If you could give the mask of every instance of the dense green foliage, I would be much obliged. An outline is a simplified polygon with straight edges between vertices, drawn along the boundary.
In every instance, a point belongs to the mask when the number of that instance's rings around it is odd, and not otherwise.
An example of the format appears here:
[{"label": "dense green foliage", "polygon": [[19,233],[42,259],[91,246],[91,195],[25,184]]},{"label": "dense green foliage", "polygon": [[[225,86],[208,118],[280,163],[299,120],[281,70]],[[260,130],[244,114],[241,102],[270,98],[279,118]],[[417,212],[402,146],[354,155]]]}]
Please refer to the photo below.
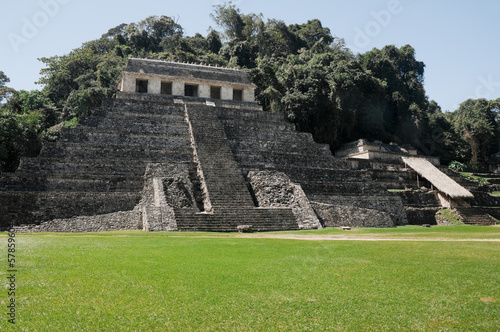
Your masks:
[{"label": "dense green foliage", "polygon": [[487,164],[492,154],[498,151],[499,147],[499,126],[498,117],[500,109],[500,99],[489,101],[485,99],[477,99],[479,100],[468,99],[460,105],[457,111],[450,115],[454,131],[461,137],[465,143],[462,150],[466,157],[474,168],[481,168],[481,166]]},{"label": "dense green foliage", "polygon": [[[480,234],[491,239],[498,239],[498,229],[490,227],[456,226],[424,228],[411,226],[396,229],[344,231],[337,230],[307,231],[299,236],[329,234],[343,236],[366,235],[372,239],[378,232],[390,238],[398,236],[410,241],[314,241],[247,238],[235,238],[236,234],[197,234],[126,232],[86,234],[17,235],[17,309],[16,325],[20,330],[39,331],[374,331],[495,331],[498,327],[499,308],[498,267],[500,260],[498,244],[493,242],[445,242],[449,234],[469,239]],[[0,321],[0,330],[9,329],[6,317]],[[2,234],[0,242],[6,248],[6,236]],[[439,239],[430,241],[434,232]]]},{"label": "dense green foliage", "polygon": [[[42,133],[57,123],[87,115],[106,98],[114,95],[121,73],[129,57],[137,57],[219,65],[246,69],[257,86],[256,97],[266,111],[281,112],[301,130],[313,133],[316,141],[330,144],[332,150],[349,141],[360,138],[374,139],[413,145],[426,154],[440,156],[444,164],[456,160],[478,169],[487,168],[489,156],[498,150],[499,130],[499,101],[467,100],[454,113],[443,113],[436,102],[428,100],[424,87],[424,63],[417,60],[415,51],[409,44],[399,48],[391,45],[362,54],[355,55],[316,18],[305,23],[286,25],[283,21],[275,19],[265,21],[262,14],[245,14],[230,3],[215,6],[211,15],[219,31],[213,29],[206,35],[184,36],[182,27],[169,16],[151,16],[138,23],[123,24],[111,29],[100,38],[86,43],[66,55],[39,59],[47,66],[42,69],[39,83],[44,86],[41,92],[15,92],[4,85],[10,80],[0,71],[0,100],[9,99],[1,114],[22,121],[20,114],[38,116],[38,129],[30,134],[41,139],[55,135]],[[20,132],[1,129],[2,138],[0,145],[9,152],[1,155],[0,170],[13,170],[21,153],[32,148],[17,148],[13,150],[7,146],[23,145],[23,138],[9,136]]]},{"label": "dense green foliage", "polygon": [[10,82],[10,80],[5,74],[3,71],[0,71],[0,103],[1,103],[10,96],[13,91],[14,93],[14,89],[7,87],[6,84]]}]

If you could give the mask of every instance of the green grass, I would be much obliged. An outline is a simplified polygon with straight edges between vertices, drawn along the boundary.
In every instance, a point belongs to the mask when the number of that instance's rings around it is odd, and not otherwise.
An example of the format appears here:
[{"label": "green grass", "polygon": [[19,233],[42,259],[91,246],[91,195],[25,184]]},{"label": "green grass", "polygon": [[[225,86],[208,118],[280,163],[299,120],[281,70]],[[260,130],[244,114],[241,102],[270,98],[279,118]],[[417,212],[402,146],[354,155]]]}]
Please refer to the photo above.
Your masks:
[{"label": "green grass", "polygon": [[77,117],[73,117],[73,118],[69,120],[64,122],[64,127],[67,128],[76,128],[76,127],[78,123],[78,119]]},{"label": "green grass", "polygon": [[407,191],[404,189],[387,189],[388,192],[398,193]]},{"label": "green grass", "polygon": [[475,182],[481,185],[482,184],[486,184],[490,183],[488,181],[494,179],[490,177],[488,177],[488,174],[484,174],[468,172],[459,172],[459,174],[465,178],[470,181]]},{"label": "green grass", "polygon": [[439,211],[438,210],[438,215],[443,218],[447,220],[453,225],[462,225],[463,223],[458,219],[458,215],[457,214],[454,210],[448,209],[443,209]]},{"label": "green grass", "polygon": [[[252,238],[236,238],[237,234],[189,233],[148,233],[118,232],[83,234],[17,234],[17,328],[21,331],[313,331],[329,330],[348,331],[497,331],[500,321],[499,290],[500,242],[394,241],[310,241]],[[336,229],[284,233],[308,235],[386,237],[406,239],[417,238],[427,239],[446,238],[452,239],[479,238],[500,239],[499,227],[456,226],[424,228],[410,226],[393,229],[357,229],[347,232]],[[0,330],[7,328],[6,317],[1,317]],[[0,248],[6,248],[5,232],[0,239]],[[8,295],[0,296],[0,305],[5,307]]]},{"label": "green grass", "polygon": [[500,196],[500,191],[496,191],[491,194],[494,196]]}]

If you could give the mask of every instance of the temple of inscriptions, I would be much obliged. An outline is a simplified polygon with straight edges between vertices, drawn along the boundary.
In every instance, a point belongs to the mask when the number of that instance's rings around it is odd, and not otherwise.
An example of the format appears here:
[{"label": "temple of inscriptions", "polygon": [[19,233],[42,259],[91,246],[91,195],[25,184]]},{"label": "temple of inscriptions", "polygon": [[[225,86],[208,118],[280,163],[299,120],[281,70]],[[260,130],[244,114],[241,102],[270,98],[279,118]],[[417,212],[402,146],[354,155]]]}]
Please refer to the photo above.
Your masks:
[{"label": "temple of inscriptions", "polygon": [[149,231],[268,231],[321,228],[329,226],[392,227],[409,223],[401,195],[388,192],[386,186],[375,181],[369,172],[353,169],[347,159],[334,157],[327,145],[315,143],[310,133],[297,132],[294,125],[286,121],[281,114],[264,112],[254,99],[255,88],[244,71],[211,66],[141,59],[129,59],[116,95],[79,122],[77,128],[64,128],[58,141],[45,144],[39,156],[34,158],[23,158],[16,173],[3,173],[0,178],[0,224],[3,229],[15,224],[22,231],[63,231],[74,232],[137,229]]}]

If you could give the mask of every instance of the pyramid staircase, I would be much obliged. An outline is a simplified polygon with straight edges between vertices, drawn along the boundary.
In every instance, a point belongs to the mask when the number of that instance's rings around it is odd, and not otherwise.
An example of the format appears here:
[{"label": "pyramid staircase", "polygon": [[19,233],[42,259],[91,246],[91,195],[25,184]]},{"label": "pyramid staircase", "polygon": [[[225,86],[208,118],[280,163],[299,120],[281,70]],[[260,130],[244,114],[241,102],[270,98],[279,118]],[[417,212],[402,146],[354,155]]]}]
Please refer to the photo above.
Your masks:
[{"label": "pyramid staircase", "polygon": [[251,194],[238,165],[229,146],[223,127],[217,116],[215,107],[201,104],[189,103],[186,107],[186,115],[190,124],[193,143],[196,150],[196,157],[209,198],[210,206],[204,213],[197,213],[184,209],[175,209],[178,230],[205,231],[235,231],[239,225],[251,225],[253,230],[260,231],[272,231],[298,229],[298,225],[291,210],[287,208],[278,208],[268,209],[255,207]]},{"label": "pyramid staircase", "polygon": [[456,209],[461,218],[461,220],[464,224],[473,225],[483,226],[496,225],[495,220],[493,219],[480,208],[476,207],[472,207],[468,208],[461,207]]}]

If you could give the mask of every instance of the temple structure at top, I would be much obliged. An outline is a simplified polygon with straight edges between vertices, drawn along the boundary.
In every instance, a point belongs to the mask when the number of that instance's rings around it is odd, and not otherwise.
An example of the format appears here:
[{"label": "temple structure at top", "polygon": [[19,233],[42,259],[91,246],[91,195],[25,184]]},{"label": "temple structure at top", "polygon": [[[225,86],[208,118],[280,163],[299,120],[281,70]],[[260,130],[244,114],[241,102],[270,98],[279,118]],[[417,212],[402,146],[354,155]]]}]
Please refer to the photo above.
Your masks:
[{"label": "temple structure at top", "polygon": [[252,84],[246,72],[240,70],[203,65],[183,64],[183,63],[131,58],[128,62],[126,69],[122,74],[119,90],[124,92],[191,97],[206,98],[217,100],[229,100],[249,102],[254,102],[254,93],[256,86]]}]

